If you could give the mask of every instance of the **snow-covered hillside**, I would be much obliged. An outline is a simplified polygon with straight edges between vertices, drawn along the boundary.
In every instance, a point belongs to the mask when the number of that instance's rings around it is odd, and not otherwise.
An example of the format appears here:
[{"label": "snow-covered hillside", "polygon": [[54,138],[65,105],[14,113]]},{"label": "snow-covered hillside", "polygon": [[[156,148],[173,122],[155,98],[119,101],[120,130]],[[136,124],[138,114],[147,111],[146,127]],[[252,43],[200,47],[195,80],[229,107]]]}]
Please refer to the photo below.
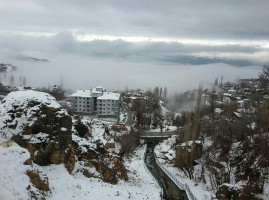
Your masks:
[{"label": "snow-covered hillside", "polygon": [[[108,199],[135,199],[139,200],[144,199],[160,199],[160,191],[144,167],[143,162],[144,147],[142,146],[128,157],[120,158],[117,153],[120,147],[111,135],[120,135],[125,133],[118,133],[111,130],[111,123],[87,118],[82,119],[81,123],[88,128],[88,133],[83,137],[79,135],[74,124],[78,124],[78,120],[69,115],[52,96],[48,94],[34,91],[20,91],[10,93],[3,101],[0,105],[0,200],[31,199],[49,199],[54,200],[67,199]],[[106,147],[107,142],[115,143],[115,147]]]},{"label": "snow-covered hillside", "polygon": [[[183,147],[191,154],[193,143],[193,141],[189,141],[179,144],[176,149],[176,137],[177,136],[173,136],[173,137],[163,141],[155,147],[154,151],[159,162],[163,164],[181,183],[186,184],[190,187],[190,189],[196,198],[199,200],[217,199],[215,194],[219,191],[212,185],[212,177],[211,173],[207,167],[205,167],[205,157],[203,156],[195,160],[195,164],[193,167],[193,176],[191,180],[184,166],[183,169],[175,166],[176,160],[176,151],[179,147]],[[223,184],[236,190],[240,190],[244,183],[243,181],[237,182],[234,174],[236,170],[235,167],[231,169],[232,184]],[[268,199],[269,195],[268,190],[269,184],[266,180],[265,182],[263,194],[259,194],[259,198],[264,199]],[[205,138],[205,141],[202,143],[203,147],[203,151],[206,152],[210,150],[212,142],[209,138]],[[239,144],[240,143],[234,143],[232,149],[234,155]],[[208,155],[214,160],[214,153]],[[195,143],[199,144],[201,143],[200,139],[194,142]],[[222,164],[226,164],[223,160]]]}]

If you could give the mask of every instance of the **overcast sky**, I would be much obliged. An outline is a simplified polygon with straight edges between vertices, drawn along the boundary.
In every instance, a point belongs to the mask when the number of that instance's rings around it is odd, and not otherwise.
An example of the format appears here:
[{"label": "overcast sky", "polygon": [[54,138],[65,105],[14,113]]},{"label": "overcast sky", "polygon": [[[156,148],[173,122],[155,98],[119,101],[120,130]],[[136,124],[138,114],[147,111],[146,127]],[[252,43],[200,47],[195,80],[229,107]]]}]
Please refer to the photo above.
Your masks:
[{"label": "overcast sky", "polygon": [[[52,61],[44,67],[55,69],[56,76],[71,77],[64,68],[71,63],[78,72],[87,68],[89,73],[93,73],[93,68],[102,79],[102,74],[113,66],[118,66],[110,71],[125,77],[129,69],[136,77],[140,77],[136,84],[125,79],[121,82],[113,77],[106,76],[107,81],[117,82],[113,87],[121,87],[126,86],[137,87],[141,85],[151,87],[155,84],[164,85],[172,85],[173,83],[169,78],[169,74],[157,73],[160,68],[167,73],[167,65],[176,70],[170,76],[175,76],[175,72],[182,74],[184,70],[189,70],[188,74],[197,73],[198,68],[200,74],[194,85],[201,81],[210,81],[208,73],[233,77],[257,76],[261,66],[269,63],[269,0],[252,1],[254,0],[205,0],[201,1],[187,0],[156,0],[152,1],[146,0],[127,1],[123,0],[46,0],[0,0],[0,58],[6,62],[11,62],[22,67],[35,66],[41,64],[20,62],[15,59],[17,55],[47,58]],[[83,84],[78,82],[74,88],[80,88],[95,84],[98,80],[86,82],[85,72],[81,75],[85,80]],[[47,79],[39,82],[46,84],[57,80]],[[156,80],[149,74],[153,69],[156,74]],[[75,57],[78,63],[70,61]],[[27,70],[18,70],[21,74]],[[251,74],[245,69],[252,69]],[[100,80],[104,85],[109,83]],[[38,85],[37,81],[32,83]]]}]

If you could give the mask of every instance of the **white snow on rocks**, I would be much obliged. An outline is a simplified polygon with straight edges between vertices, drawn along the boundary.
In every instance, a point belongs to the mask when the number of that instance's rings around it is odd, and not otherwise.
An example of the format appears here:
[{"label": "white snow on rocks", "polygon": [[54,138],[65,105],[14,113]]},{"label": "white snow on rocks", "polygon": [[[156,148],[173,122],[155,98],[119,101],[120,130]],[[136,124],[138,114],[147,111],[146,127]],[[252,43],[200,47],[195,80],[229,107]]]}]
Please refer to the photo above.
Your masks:
[{"label": "white snow on rocks", "polygon": [[[34,91],[32,90],[28,90],[26,91],[18,91],[9,93],[2,101],[0,105],[0,131],[4,129],[9,129],[5,131],[5,134],[0,134],[0,142],[1,138],[6,140],[10,139],[12,135],[21,133],[22,129],[27,125],[31,126],[38,118],[31,116],[35,114],[39,114],[41,106],[45,105],[50,108],[57,109],[57,116],[60,117],[68,113],[65,109],[62,109],[61,105],[56,101],[54,97],[53,97],[47,93]],[[16,125],[16,129],[6,128],[7,121],[9,125]],[[14,112],[22,114],[20,116],[16,116],[13,121],[14,116]],[[32,103],[31,107],[28,105]]]},{"label": "white snow on rocks", "polygon": [[[131,156],[124,158],[124,164],[128,172],[128,181],[121,180],[115,185],[103,182],[100,178],[88,178],[83,175],[81,171],[85,166],[79,161],[76,162],[74,171],[70,175],[63,164],[57,165],[52,164],[48,166],[40,166],[34,163],[31,165],[24,165],[25,161],[30,158],[30,154],[27,149],[20,147],[15,143],[9,140],[13,134],[20,134],[23,126],[33,123],[36,119],[31,117],[33,113],[39,112],[39,106],[43,104],[56,109],[63,114],[66,112],[53,97],[45,93],[33,91],[19,91],[10,93],[4,100],[0,107],[0,200],[16,200],[18,199],[31,200],[30,193],[33,190],[36,194],[41,193],[33,185],[26,173],[29,170],[37,171],[48,178],[49,186],[51,191],[45,194],[46,200],[58,200],[62,199],[69,200],[77,199],[86,200],[90,199],[115,200],[124,200],[128,199],[135,200],[155,200],[160,199],[160,192],[151,177],[144,168],[143,161],[144,148],[140,148]],[[83,148],[83,144],[95,150],[96,146],[95,141],[99,140],[105,143],[112,139],[104,138],[105,126],[110,126],[111,123],[95,120],[90,131],[92,131],[92,136],[88,138],[82,138],[74,134],[72,135],[72,139],[78,142],[79,146]],[[10,110],[21,109],[22,115],[13,119],[17,125],[16,129],[3,128],[6,124],[6,120],[12,120]],[[33,143],[47,140],[47,133],[39,133],[34,136],[24,135],[25,139],[29,139]],[[88,171],[98,177],[98,173],[93,166]],[[40,102],[30,107],[26,107],[30,101]],[[116,147],[113,151],[117,152],[120,149],[117,143]],[[81,120],[86,123],[88,120]],[[88,147],[83,150],[87,151]],[[28,189],[30,184],[31,190]],[[91,123],[90,119],[87,123]],[[61,130],[65,131],[63,127]]]}]

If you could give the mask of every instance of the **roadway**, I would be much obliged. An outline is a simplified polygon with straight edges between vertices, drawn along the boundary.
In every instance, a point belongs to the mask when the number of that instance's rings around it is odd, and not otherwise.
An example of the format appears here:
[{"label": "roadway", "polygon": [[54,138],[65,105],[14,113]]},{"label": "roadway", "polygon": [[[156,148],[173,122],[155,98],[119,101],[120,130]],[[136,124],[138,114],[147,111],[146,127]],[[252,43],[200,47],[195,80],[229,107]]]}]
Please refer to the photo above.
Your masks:
[{"label": "roadway", "polygon": [[125,124],[125,125],[130,126],[131,126],[135,123],[134,122],[131,110],[129,109],[125,102],[121,101],[123,102],[121,103],[123,108],[127,114],[127,118]]}]

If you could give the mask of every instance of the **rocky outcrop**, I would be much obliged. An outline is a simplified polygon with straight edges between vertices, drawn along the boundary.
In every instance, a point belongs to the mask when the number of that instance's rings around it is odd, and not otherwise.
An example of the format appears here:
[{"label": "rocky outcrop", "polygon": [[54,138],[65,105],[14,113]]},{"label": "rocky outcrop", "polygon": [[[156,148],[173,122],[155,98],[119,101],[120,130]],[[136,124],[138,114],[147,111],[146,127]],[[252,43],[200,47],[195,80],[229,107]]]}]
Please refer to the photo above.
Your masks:
[{"label": "rocky outcrop", "polygon": [[0,132],[4,133],[7,141],[10,140],[15,142],[30,152],[30,158],[23,163],[26,165],[31,165],[35,163],[41,166],[53,164],[64,164],[69,173],[72,173],[77,159],[80,163],[80,171],[85,176],[99,178],[109,183],[116,184],[119,179],[127,180],[127,171],[124,166],[121,158],[116,154],[108,151],[109,148],[115,147],[115,143],[105,146],[101,140],[96,140],[89,135],[88,127],[81,122],[72,124],[72,118],[57,102],[53,97],[46,93],[33,91],[21,91],[10,93],[4,100],[0,107]]},{"label": "rocky outcrop", "polygon": [[[115,154],[109,153],[101,141],[97,140],[92,145],[86,144],[80,145],[78,141],[73,141],[76,148],[76,152],[77,158],[79,162],[81,161],[83,162],[85,167],[83,170],[83,174],[87,177],[89,178],[94,177],[101,178],[103,181],[115,184],[118,182],[118,179],[127,180],[127,171],[123,163],[121,158]],[[99,174],[98,176],[88,171],[87,167],[94,168]]]},{"label": "rocky outcrop", "polygon": [[10,93],[4,100],[0,108],[0,116],[6,116],[0,122],[0,126],[2,123],[2,131],[15,142],[30,152],[31,160],[35,163],[44,166],[51,164],[59,164],[64,163],[69,173],[71,173],[74,167],[75,161],[75,151],[72,145],[72,119],[64,109],[57,103],[53,97],[46,93],[33,91],[19,91]]}]

